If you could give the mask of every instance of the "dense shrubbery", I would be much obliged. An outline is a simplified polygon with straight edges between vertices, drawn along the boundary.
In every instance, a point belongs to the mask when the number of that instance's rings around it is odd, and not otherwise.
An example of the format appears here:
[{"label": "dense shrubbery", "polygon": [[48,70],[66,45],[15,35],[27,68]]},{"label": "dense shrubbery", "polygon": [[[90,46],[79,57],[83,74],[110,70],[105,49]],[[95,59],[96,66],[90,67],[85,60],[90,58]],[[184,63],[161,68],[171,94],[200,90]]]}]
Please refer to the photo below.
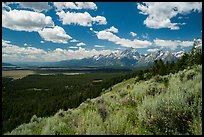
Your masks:
[{"label": "dense shrubbery", "polygon": [[[139,118],[142,125],[147,129],[154,134],[193,134],[191,130],[197,130],[192,128],[189,123],[193,123],[194,120],[198,118],[199,119],[201,114],[202,100],[201,96],[202,92],[202,87],[201,74],[193,73],[194,75],[194,79],[193,83],[188,77],[192,78],[192,72],[194,72],[194,70],[190,70],[186,72],[185,71],[186,76],[184,76],[184,79],[186,79],[186,83],[181,82],[179,78],[178,77],[179,75],[184,73],[185,72],[179,72],[176,76],[176,78],[171,78],[169,87],[166,89],[166,92],[162,92],[158,95],[153,97],[154,96],[146,96],[146,97],[139,106],[138,108]],[[158,89],[157,92],[159,91]],[[199,126],[201,125],[196,125]]]}]

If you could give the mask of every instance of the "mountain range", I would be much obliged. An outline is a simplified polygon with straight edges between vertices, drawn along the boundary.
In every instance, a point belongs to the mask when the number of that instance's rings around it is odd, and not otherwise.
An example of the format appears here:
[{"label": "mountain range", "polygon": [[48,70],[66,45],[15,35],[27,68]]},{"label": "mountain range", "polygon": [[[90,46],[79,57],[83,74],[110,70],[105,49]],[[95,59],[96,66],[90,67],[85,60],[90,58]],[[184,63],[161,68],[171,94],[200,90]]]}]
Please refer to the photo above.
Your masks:
[{"label": "mountain range", "polygon": [[2,66],[7,67],[9,67],[16,66],[16,65],[9,63],[2,62]]},{"label": "mountain range", "polygon": [[136,49],[132,47],[120,52],[113,52],[109,54],[105,55],[99,54],[101,55],[95,55],[91,57],[87,58],[70,60],[66,60],[57,62],[47,63],[43,64],[46,66],[70,66],[97,67],[135,67],[148,66],[154,63],[154,60],[162,59],[165,62],[170,62],[175,61],[179,58],[184,54],[184,51],[175,52],[165,51],[160,50],[156,52],[143,55],[139,53]]}]

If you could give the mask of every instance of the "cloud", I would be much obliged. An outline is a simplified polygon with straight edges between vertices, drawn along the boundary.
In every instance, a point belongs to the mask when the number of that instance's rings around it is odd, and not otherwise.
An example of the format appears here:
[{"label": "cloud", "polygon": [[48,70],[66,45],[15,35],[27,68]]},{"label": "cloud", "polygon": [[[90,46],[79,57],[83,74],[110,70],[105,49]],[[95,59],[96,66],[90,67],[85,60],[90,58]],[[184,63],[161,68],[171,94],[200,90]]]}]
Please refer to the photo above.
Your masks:
[{"label": "cloud", "polygon": [[93,9],[91,10],[97,9],[97,7],[95,3],[91,2],[75,2],[75,3],[78,7],[80,9]]},{"label": "cloud", "polygon": [[147,39],[149,39],[149,37],[148,33],[146,33],[142,35],[142,38]]},{"label": "cloud", "polygon": [[108,32],[106,28],[105,30],[104,30],[97,32],[96,33],[96,34],[98,38],[99,39],[106,40],[116,43],[114,44],[118,44],[125,47],[143,48],[145,48],[149,46],[151,46],[152,43],[150,41],[146,41],[135,39],[133,41],[128,39],[120,38],[109,31]]},{"label": "cloud", "polygon": [[18,55],[20,54],[22,56],[26,56],[32,54],[32,55],[36,54],[36,55],[38,54],[45,53],[45,51],[41,49],[38,49],[34,47],[20,47],[9,43],[3,42],[2,43],[2,53],[5,54],[11,55],[15,54],[13,55]]},{"label": "cloud", "polygon": [[93,31],[93,28],[90,28],[90,31]]},{"label": "cloud", "polygon": [[21,31],[26,31],[30,32],[34,31],[38,31],[45,27],[49,27],[54,26],[54,22],[53,22],[51,17],[49,16],[45,16],[44,14],[36,12],[23,10],[12,10],[7,12],[6,10],[2,10],[2,27],[4,27],[12,30]]},{"label": "cloud", "polygon": [[108,29],[105,30],[107,31],[115,33],[118,33],[118,29],[113,26]]},{"label": "cloud", "polygon": [[178,41],[179,45],[179,46],[186,47],[193,46],[194,42],[192,41]]},{"label": "cloud", "polygon": [[48,57],[50,57],[49,61],[51,58],[52,62],[53,60],[57,61],[58,59],[58,61],[63,60],[76,59],[80,59],[90,57],[94,55],[100,55],[98,54],[106,55],[111,53],[112,52],[116,52],[118,51],[106,50],[97,50],[93,49],[91,50],[87,50],[83,48],[79,47],[79,49],[77,50],[72,50],[68,49],[68,50],[59,49],[59,48],[52,51],[48,53]]},{"label": "cloud", "polygon": [[92,17],[88,12],[80,13],[73,12],[69,12],[69,11],[65,13],[64,11],[61,11],[56,13],[60,18],[61,21],[62,19],[62,24],[64,25],[68,25],[73,24],[83,26],[87,26],[91,27],[93,23],[94,24],[105,25],[107,24],[106,19],[105,17],[101,16]]},{"label": "cloud", "polygon": [[79,47],[80,48],[76,50],[66,49],[57,48],[54,50],[50,50],[46,51],[42,49],[40,49],[33,47],[21,47],[2,41],[2,59],[3,61],[12,62],[46,62],[57,61],[75,59],[80,59],[90,57],[94,55],[98,55],[100,54],[105,55],[109,54],[113,52],[120,52],[116,50],[97,50],[93,49],[91,50],[87,50],[83,48]]},{"label": "cloud", "polygon": [[16,60],[16,62],[20,61],[24,62],[22,61],[33,59],[31,60],[35,59],[39,59],[40,60],[44,58],[40,58],[40,55],[45,54],[47,53],[44,50],[35,48],[36,47],[21,47],[8,43],[2,42],[2,60],[11,61],[15,62]]},{"label": "cloud", "polygon": [[73,40],[70,40],[70,42],[79,42],[79,41],[75,39],[71,39]]},{"label": "cloud", "polygon": [[85,43],[81,42],[77,44],[77,46],[81,46],[86,45]]},{"label": "cloud", "polygon": [[69,48],[76,49],[80,48],[75,46],[70,46]]},{"label": "cloud", "polygon": [[94,47],[98,48],[102,48],[106,46],[96,45],[94,45]]},{"label": "cloud", "polygon": [[92,33],[97,33],[99,31],[94,31],[93,28],[90,28],[90,31],[94,32]]},{"label": "cloud", "polygon": [[180,29],[179,26],[181,24],[173,22],[171,22],[171,19],[179,14],[185,15],[191,12],[192,11],[196,11],[201,12],[202,10],[202,2],[143,2],[145,3],[141,4],[138,3],[137,7],[140,11],[139,13],[144,15],[148,15],[148,16],[144,21],[144,23],[147,27],[155,29],[166,28],[168,28],[172,30],[176,30]]},{"label": "cloud", "polygon": [[48,2],[13,2],[13,4],[18,4],[19,6],[18,7],[22,8],[26,8],[33,9],[33,10],[38,12],[47,11],[51,9],[52,7],[48,5]]},{"label": "cloud", "polygon": [[11,9],[6,2],[2,2],[2,10],[9,10],[10,12]]},{"label": "cloud", "polygon": [[173,40],[167,40],[155,39],[154,42],[155,46],[157,46],[166,47],[171,49],[174,50],[179,46],[186,47],[193,46],[193,43],[195,42],[191,41],[187,41]]},{"label": "cloud", "polygon": [[147,49],[148,52],[155,52],[159,50],[158,48],[154,49]]},{"label": "cloud", "polygon": [[60,11],[64,9],[89,9],[93,10],[97,9],[97,7],[95,3],[91,2],[55,2],[53,3],[55,7],[56,7],[58,11]]},{"label": "cloud", "polygon": [[2,39],[2,43],[8,43],[8,44],[12,42],[5,40]]},{"label": "cloud", "polygon": [[63,44],[67,43],[68,40],[72,38],[72,37],[67,34],[66,33],[63,28],[59,27],[60,26],[56,26],[53,28],[45,28],[42,30],[38,31],[38,32],[43,39],[47,41],[50,41],[54,43],[65,43]]},{"label": "cloud", "polygon": [[130,32],[129,34],[134,37],[138,35],[137,34],[133,32]]}]

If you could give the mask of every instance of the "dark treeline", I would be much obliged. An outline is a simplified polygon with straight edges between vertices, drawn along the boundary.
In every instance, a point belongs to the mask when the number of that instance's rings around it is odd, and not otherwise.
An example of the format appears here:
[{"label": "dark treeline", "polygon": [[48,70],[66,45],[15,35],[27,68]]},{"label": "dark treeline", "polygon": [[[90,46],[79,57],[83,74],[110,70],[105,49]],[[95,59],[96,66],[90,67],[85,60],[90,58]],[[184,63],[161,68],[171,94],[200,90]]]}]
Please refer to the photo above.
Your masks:
[{"label": "dark treeline", "polygon": [[140,70],[136,70],[130,73],[96,73],[84,74],[73,76],[68,76],[60,74],[56,75],[49,75],[45,76],[37,75],[30,75],[24,78],[17,80],[13,80],[9,78],[2,78],[2,121],[3,125],[2,129],[2,133],[12,130],[21,124],[29,122],[33,115],[37,115],[39,117],[43,117],[53,115],[60,109],[66,110],[69,108],[75,108],[87,99],[96,97],[100,95],[103,91],[118,83],[130,78],[137,77],[136,82],[142,80],[147,80],[157,75],[166,75],[170,73],[175,73],[188,67],[197,64],[202,64],[202,53],[201,49],[196,48],[196,41],[190,53],[186,53],[176,62],[167,62],[165,63],[161,60],[155,60],[154,65],[147,69]]},{"label": "dark treeline", "polygon": [[69,69],[71,68],[67,69],[52,69],[52,70],[48,68],[43,70],[41,69],[36,69],[35,72],[40,73],[66,73],[64,72],[69,73],[108,73],[123,72],[131,72],[132,70],[133,69],[121,68],[107,68],[103,67],[105,68],[77,68]]}]

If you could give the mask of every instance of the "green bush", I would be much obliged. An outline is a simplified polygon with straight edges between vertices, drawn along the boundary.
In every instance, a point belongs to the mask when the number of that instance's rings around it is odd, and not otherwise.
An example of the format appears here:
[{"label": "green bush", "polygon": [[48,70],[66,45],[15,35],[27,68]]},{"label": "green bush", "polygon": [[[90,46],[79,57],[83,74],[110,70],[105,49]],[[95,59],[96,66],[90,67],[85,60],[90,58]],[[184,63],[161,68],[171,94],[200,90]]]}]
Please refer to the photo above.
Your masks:
[{"label": "green bush", "polygon": [[[190,128],[193,123],[195,119],[201,117],[202,109],[201,110],[202,102],[201,94],[202,92],[202,86],[201,81],[198,82],[199,79],[201,79],[200,74],[195,74],[194,70],[190,70],[186,72],[187,74],[187,79],[186,83],[178,83],[178,80],[174,80],[174,77],[171,81],[171,85],[166,93],[164,92],[156,96],[146,96],[142,103],[138,108],[138,117],[142,125],[146,128],[151,132],[155,134],[193,134],[193,133]],[[191,81],[193,77],[194,81]],[[172,84],[175,83],[177,84]]]},{"label": "green bush", "polygon": [[190,70],[187,74],[187,80],[193,80],[196,73],[194,70]]},{"label": "green bush", "polygon": [[160,94],[163,92],[166,92],[166,90],[164,89],[165,88],[158,85],[155,83],[154,84],[150,84],[146,90],[145,94],[147,94],[144,96],[149,96],[147,95],[154,96]]}]

